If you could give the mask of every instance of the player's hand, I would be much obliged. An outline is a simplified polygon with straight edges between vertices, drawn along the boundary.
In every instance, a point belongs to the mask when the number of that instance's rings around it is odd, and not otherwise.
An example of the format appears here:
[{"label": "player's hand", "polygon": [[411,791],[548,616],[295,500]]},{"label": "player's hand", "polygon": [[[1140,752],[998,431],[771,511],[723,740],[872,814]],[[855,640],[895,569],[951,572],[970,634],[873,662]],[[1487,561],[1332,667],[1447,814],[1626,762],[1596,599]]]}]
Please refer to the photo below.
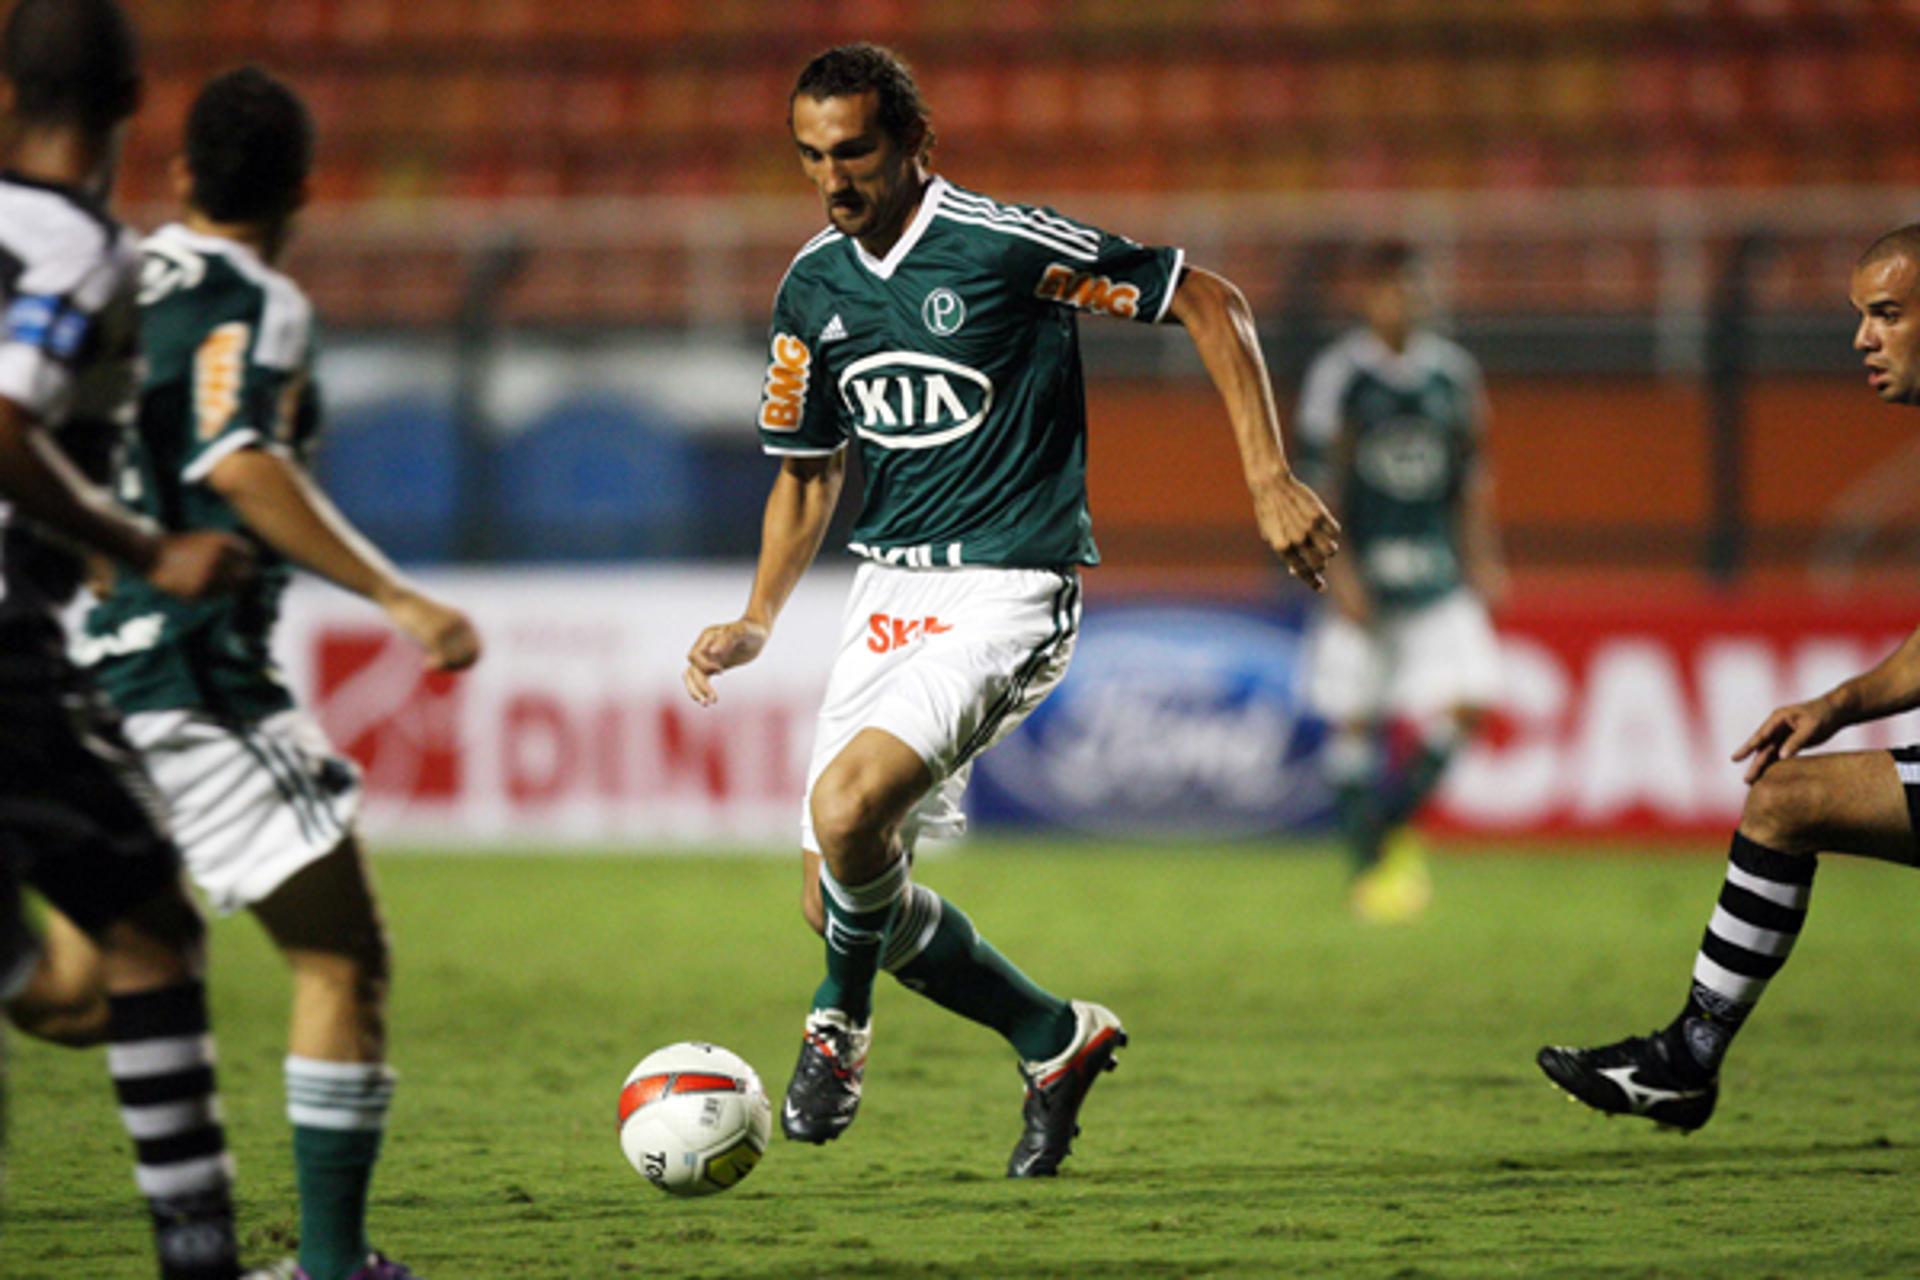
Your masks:
[{"label": "player's hand", "polygon": [[693,700],[703,706],[712,706],[718,701],[711,678],[723,671],[753,661],[764,647],[770,634],[765,624],[742,618],[733,622],[708,627],[701,632],[688,653],[688,665],[683,674],[683,683]]},{"label": "player's hand", "polygon": [[159,590],[186,600],[231,592],[252,578],[255,570],[255,554],[244,540],[223,532],[202,530],[161,535],[153,562],[146,570],[146,579]]},{"label": "player's hand", "polygon": [[463,611],[410,587],[400,587],[381,602],[392,623],[425,652],[427,669],[439,671],[460,671],[472,666],[480,656],[482,647],[479,635],[471,620]]},{"label": "player's hand", "polygon": [[1823,743],[1847,723],[1839,708],[1823,697],[1777,708],[1770,713],[1760,726],[1732,756],[1733,761],[1749,760],[1743,780],[1751,786],[1776,760],[1792,758],[1803,750]]},{"label": "player's hand", "polygon": [[1288,472],[1274,481],[1255,484],[1252,489],[1257,517],[1262,536],[1287,567],[1288,571],[1316,591],[1325,591],[1324,567],[1337,550],[1340,527],[1314,490]]}]

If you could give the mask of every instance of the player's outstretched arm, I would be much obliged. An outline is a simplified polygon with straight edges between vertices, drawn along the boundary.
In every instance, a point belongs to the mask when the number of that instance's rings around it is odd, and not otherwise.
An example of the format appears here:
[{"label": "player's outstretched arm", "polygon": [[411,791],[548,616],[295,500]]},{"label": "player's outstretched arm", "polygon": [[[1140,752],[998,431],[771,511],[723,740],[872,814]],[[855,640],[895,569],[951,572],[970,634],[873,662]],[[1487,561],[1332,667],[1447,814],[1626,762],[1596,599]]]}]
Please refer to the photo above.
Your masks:
[{"label": "player's outstretched arm", "polygon": [[1748,761],[1745,779],[1750,784],[1777,760],[1795,757],[1803,750],[1821,745],[1844,727],[1893,715],[1920,706],[1920,629],[1915,631],[1888,657],[1868,671],[1841,684],[1817,698],[1776,708],[1733,755],[1733,761]]},{"label": "player's outstretched arm", "polygon": [[149,522],[119,506],[102,490],[87,481],[31,415],[13,401],[0,396],[0,491],[20,514],[95,551],[134,569],[159,589],[183,598],[195,598],[232,589],[251,576],[254,557],[242,541],[214,531],[168,535]]},{"label": "player's outstretched arm", "polygon": [[760,555],[748,604],[740,619],[704,628],[690,648],[682,682],[695,702],[709,707],[718,700],[711,679],[723,671],[752,661],[763,650],[777,616],[820,548],[839,498],[845,472],[845,450],[829,456],[784,457],[764,511]]},{"label": "player's outstretched arm", "polygon": [[276,451],[244,447],[221,459],[208,475],[208,485],[223,497],[251,530],[281,554],[381,607],[395,626],[421,647],[432,670],[461,670],[476,662],[482,649],[477,631],[464,612],[425,593],[404,578],[379,549],[346,519],[296,461]]},{"label": "player's outstretched arm", "polygon": [[1227,409],[1262,535],[1294,575],[1316,590],[1324,590],[1324,566],[1337,550],[1338,525],[1316,493],[1290,471],[1280,438],[1279,417],[1250,306],[1237,286],[1217,275],[1191,265],[1183,272],[1169,310],[1188,332]]}]

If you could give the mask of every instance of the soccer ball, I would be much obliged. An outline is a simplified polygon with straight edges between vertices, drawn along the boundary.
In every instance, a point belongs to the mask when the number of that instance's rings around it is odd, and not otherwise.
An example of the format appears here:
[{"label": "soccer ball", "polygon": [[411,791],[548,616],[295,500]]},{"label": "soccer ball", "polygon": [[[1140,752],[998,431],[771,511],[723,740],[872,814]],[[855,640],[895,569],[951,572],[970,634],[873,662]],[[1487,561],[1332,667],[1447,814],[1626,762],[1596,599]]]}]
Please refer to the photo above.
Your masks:
[{"label": "soccer ball", "polygon": [[762,1158],[771,1133],[771,1107],[757,1074],[743,1059],[721,1047],[701,1042],[682,1042],[657,1050],[640,1061],[628,1075],[618,1103],[620,1146],[634,1169],[660,1190],[676,1196],[703,1196],[726,1190],[744,1178]]}]

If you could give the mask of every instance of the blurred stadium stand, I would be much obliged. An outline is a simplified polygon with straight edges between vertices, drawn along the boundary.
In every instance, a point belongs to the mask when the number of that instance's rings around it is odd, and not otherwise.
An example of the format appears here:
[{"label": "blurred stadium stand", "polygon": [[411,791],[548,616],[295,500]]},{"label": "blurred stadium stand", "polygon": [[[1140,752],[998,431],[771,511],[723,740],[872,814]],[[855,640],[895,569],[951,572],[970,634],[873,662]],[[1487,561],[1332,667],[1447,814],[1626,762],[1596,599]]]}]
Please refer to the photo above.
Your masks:
[{"label": "blurred stadium stand", "polygon": [[[1449,324],[1487,363],[1497,414],[1492,443],[1509,546],[1521,567],[1626,566],[1726,577],[1876,561],[1910,566],[1920,537],[1903,424],[1863,394],[1848,346],[1845,276],[1863,242],[1920,211],[1920,142],[1910,87],[1920,80],[1920,7],[1888,0],[1165,0],[801,0],[776,6],[740,0],[156,0],[140,7],[154,71],[149,104],[128,147],[123,199],[143,222],[163,213],[164,166],[199,80],[234,61],[258,60],[293,78],[311,99],[323,137],[316,200],[291,266],[315,295],[338,351],[374,355],[399,338],[441,345],[411,386],[380,399],[334,382],[351,406],[326,467],[344,505],[405,554],[551,557],[702,556],[750,552],[766,473],[748,429],[768,304],[792,251],[821,221],[783,139],[784,95],[801,60],[825,44],[863,36],[895,44],[915,64],[935,114],[942,171],[999,197],[1045,202],[1143,239],[1177,241],[1251,294],[1283,382],[1339,321],[1349,247],[1374,235],[1405,235],[1425,247]],[[1093,323],[1095,514],[1116,564],[1261,572],[1232,460],[1185,343]],[[519,414],[503,383],[573,377],[582,354],[637,370],[664,346],[677,355],[621,382],[559,387]],[[506,342],[466,351],[454,336],[479,287]],[[481,283],[508,242],[514,269]]]}]

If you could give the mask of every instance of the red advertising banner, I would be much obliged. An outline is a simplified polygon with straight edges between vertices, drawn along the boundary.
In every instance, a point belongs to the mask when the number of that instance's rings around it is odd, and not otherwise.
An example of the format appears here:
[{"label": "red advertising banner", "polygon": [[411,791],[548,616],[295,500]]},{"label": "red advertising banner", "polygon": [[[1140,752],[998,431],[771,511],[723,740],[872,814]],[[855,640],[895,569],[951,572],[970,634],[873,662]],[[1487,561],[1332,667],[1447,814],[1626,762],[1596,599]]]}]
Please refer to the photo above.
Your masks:
[{"label": "red advertising banner", "polygon": [[[1743,798],[1742,768],[1728,758],[1775,706],[1821,693],[1886,656],[1920,621],[1920,600],[1719,595],[1703,591],[1631,596],[1536,596],[1506,611],[1499,620],[1506,682],[1501,709],[1480,739],[1457,760],[1428,819],[1436,830],[1478,834],[1701,835],[1727,832],[1737,822]],[[1920,742],[1920,712],[1842,733],[1831,746],[1858,749]]]}]

